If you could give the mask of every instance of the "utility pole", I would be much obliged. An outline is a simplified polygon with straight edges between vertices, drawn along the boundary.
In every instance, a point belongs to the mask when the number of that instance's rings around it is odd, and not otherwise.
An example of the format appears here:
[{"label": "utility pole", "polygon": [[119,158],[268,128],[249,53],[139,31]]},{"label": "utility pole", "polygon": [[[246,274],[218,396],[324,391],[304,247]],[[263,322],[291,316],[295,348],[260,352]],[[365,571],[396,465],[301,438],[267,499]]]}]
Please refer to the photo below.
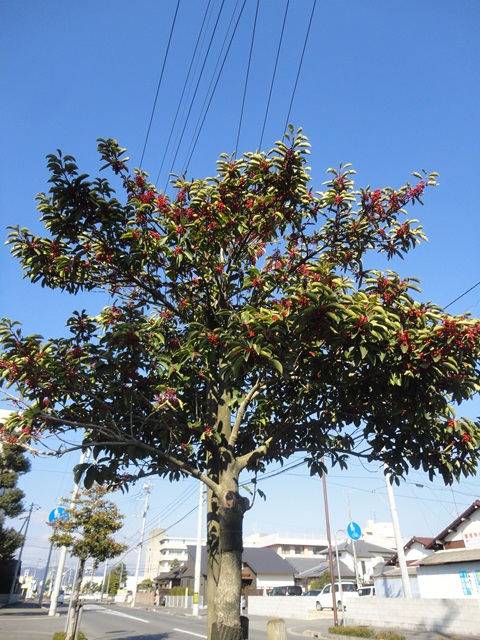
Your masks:
[{"label": "utility pole", "polygon": [[30,521],[33,510],[36,506],[37,510],[39,507],[33,503],[30,506],[28,515],[25,521],[25,531],[23,540],[20,548],[19,553],[11,586],[8,600],[8,604],[12,603],[14,593],[19,576],[21,565],[21,558],[22,556],[26,538]]},{"label": "utility pole", "polygon": [[395,539],[397,550],[397,554],[402,580],[403,589],[405,598],[412,598],[411,586],[409,581],[408,572],[404,551],[403,541],[402,540],[395,500],[391,482],[391,475],[386,464],[384,463],[385,476],[387,491],[394,530]]},{"label": "utility pole", "polygon": [[203,512],[204,490],[204,486],[202,482],[200,482],[199,502],[198,509],[197,539],[196,546],[195,566],[194,575],[194,589],[192,613],[195,616],[199,616],[199,595],[201,579],[201,564],[202,542]]},{"label": "utility pole", "polygon": [[[335,574],[333,560],[332,546],[329,514],[327,493],[326,476],[325,471],[322,472],[322,480],[324,499],[324,505],[325,515],[328,546],[329,569],[331,578],[331,585],[333,591],[335,588]],[[334,625],[338,627],[338,613],[336,604],[336,600],[334,597],[333,606]],[[324,458],[322,455],[322,463],[324,463]]]},{"label": "utility pole", "polygon": [[132,602],[131,606],[134,607],[136,603],[137,590],[139,577],[141,557],[144,538],[146,519],[148,508],[149,497],[150,489],[153,485],[149,482],[143,486],[146,494],[145,498],[145,502],[144,509],[142,515],[142,524],[139,544],[137,548],[138,549],[138,553],[133,594]]},{"label": "utility pole", "polygon": [[[56,612],[58,598],[61,587],[62,576],[65,564],[67,553],[67,547],[63,546],[61,548],[53,591],[51,592],[49,612],[48,616],[54,616]],[[80,488],[79,484],[75,483],[72,493],[72,497],[70,505],[70,510],[73,510],[75,506]],[[85,460],[89,458],[90,452],[88,449],[86,452],[82,452],[80,457],[79,464],[83,464]]]}]

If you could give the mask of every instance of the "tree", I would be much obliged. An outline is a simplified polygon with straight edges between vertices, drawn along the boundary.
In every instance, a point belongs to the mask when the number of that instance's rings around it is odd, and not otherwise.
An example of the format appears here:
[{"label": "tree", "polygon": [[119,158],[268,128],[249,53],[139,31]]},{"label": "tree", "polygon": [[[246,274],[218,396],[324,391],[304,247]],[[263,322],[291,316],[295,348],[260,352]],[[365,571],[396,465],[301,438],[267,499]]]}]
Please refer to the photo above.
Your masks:
[{"label": "tree", "polygon": [[22,545],[24,536],[13,528],[4,526],[6,518],[16,518],[25,511],[23,501],[25,493],[16,486],[19,475],[28,472],[30,468],[30,463],[27,459],[23,448],[15,444],[8,444],[0,440],[0,593],[9,593],[15,572],[15,553]]},{"label": "tree", "polygon": [[105,584],[103,588],[108,589],[108,595],[116,595],[118,591],[126,581],[126,579],[128,574],[126,566],[124,563],[120,563],[110,571],[107,577],[106,586]]},{"label": "tree", "polygon": [[[70,618],[67,630],[67,639],[73,638],[73,625],[79,598],[87,560],[93,560],[93,568],[97,567],[100,563],[116,557],[126,550],[126,545],[117,542],[112,535],[122,527],[123,518],[114,502],[107,499],[108,488],[95,485],[78,495],[73,507],[67,499],[62,501],[68,508],[68,517],[64,519],[58,519],[50,523],[54,531],[50,539],[53,544],[59,547],[65,546],[69,549],[71,554],[79,559],[79,563],[76,580],[72,592],[72,609],[74,613]],[[90,583],[91,589],[94,583]]]},{"label": "tree", "polygon": [[181,567],[181,564],[178,558],[174,558],[170,564],[169,570],[171,571],[177,569]]},{"label": "tree", "polygon": [[[436,174],[414,174],[418,182],[394,188],[356,190],[350,165],[331,170],[323,191],[314,193],[306,164],[309,143],[301,133],[291,132],[268,153],[248,153],[239,158],[220,156],[215,177],[199,180],[175,179],[172,199],[159,192],[143,170],[129,171],[126,151],[113,140],[99,140],[102,169],[113,169],[112,181],[80,174],[73,156],[49,155],[50,193],[38,195],[38,207],[48,235],[40,237],[23,228],[12,228],[9,241],[28,278],[47,287],[69,292],[106,290],[114,301],[97,315],[78,310],[66,321],[70,336],[46,340],[38,336],[24,336],[16,322],[5,320],[0,328],[4,387],[23,410],[8,419],[8,430],[22,429],[22,439],[34,447],[45,434],[83,431],[82,447],[92,447],[96,463],[77,467],[87,487],[94,481],[121,485],[152,473],[175,480],[187,474],[207,484],[208,620],[209,636],[240,638],[242,522],[250,501],[239,493],[239,475],[247,470],[255,480],[271,461],[281,462],[297,451],[303,452],[312,474],[324,473],[324,456],[345,469],[350,455],[385,463],[394,478],[403,477],[411,467],[442,476],[446,483],[477,471],[479,447],[479,424],[456,416],[453,406],[478,393],[480,321],[463,316],[453,317],[435,305],[415,300],[416,280],[368,267],[377,252],[388,258],[407,253],[425,237],[417,221],[408,218],[404,207],[420,203],[423,192],[436,184]],[[125,191],[125,197],[116,198],[114,188]]]}]

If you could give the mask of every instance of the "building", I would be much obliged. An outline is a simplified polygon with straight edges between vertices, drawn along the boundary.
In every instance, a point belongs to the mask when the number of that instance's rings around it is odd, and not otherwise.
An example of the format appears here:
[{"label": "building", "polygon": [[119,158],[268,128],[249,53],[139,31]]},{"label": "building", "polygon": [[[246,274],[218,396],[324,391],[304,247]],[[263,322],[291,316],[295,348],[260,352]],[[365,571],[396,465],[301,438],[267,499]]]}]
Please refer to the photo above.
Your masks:
[{"label": "building", "polygon": [[[405,555],[412,594],[415,598],[480,598],[480,500],[476,500],[461,514],[434,538],[413,537],[405,546]],[[395,554],[375,576],[375,585],[378,597],[401,597],[403,593],[397,555]]]},{"label": "building", "polygon": [[184,537],[173,537],[166,535],[166,530],[162,528],[156,528],[148,533],[144,569],[144,579],[149,579],[154,580],[160,573],[169,573],[173,567],[186,563],[188,559],[187,545],[195,544],[197,539]]}]

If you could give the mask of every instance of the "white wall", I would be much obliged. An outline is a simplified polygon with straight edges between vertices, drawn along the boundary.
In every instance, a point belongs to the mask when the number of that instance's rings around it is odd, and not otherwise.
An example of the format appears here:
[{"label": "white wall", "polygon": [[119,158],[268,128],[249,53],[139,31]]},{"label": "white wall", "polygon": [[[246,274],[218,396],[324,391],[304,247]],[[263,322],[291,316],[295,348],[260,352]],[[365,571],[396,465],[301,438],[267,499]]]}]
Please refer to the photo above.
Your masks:
[{"label": "white wall", "polygon": [[261,589],[270,589],[277,586],[289,586],[295,584],[292,573],[281,576],[276,575],[274,576],[267,574],[257,574],[256,581],[256,588]]},{"label": "white wall", "polygon": [[[403,582],[400,575],[393,577],[385,577],[381,576],[375,577],[374,582],[377,596],[381,598],[383,597],[388,598],[403,598],[404,596]],[[414,598],[420,598],[420,593],[417,576],[409,575],[409,581],[413,599]]]},{"label": "white wall", "polygon": [[305,619],[319,618],[319,614],[315,609],[315,597],[287,596],[248,596],[248,615],[258,615],[275,617]]},{"label": "white wall", "polygon": [[[480,561],[467,562],[417,567],[417,576],[420,593],[421,598],[465,598],[480,597]],[[464,571],[467,575],[467,579],[471,592],[471,596],[466,593],[464,588],[465,578],[462,581],[462,574]]]}]

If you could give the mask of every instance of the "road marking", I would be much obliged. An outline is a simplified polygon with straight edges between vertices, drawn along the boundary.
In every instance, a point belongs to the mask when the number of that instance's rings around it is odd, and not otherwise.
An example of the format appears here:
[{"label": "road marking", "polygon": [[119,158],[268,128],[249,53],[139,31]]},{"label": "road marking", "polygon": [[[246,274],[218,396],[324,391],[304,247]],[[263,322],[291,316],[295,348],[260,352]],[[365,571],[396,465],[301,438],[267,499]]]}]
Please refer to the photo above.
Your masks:
[{"label": "road marking", "polygon": [[117,616],[126,618],[137,621],[143,622],[150,625],[150,621],[137,617],[117,611],[110,610],[100,606],[96,605],[85,605],[83,609],[88,610],[102,612],[109,615]]},{"label": "road marking", "polygon": [[200,634],[184,630],[177,628],[173,628],[174,631],[176,631],[190,635],[200,638],[202,638],[204,639],[208,637],[205,635]]}]

